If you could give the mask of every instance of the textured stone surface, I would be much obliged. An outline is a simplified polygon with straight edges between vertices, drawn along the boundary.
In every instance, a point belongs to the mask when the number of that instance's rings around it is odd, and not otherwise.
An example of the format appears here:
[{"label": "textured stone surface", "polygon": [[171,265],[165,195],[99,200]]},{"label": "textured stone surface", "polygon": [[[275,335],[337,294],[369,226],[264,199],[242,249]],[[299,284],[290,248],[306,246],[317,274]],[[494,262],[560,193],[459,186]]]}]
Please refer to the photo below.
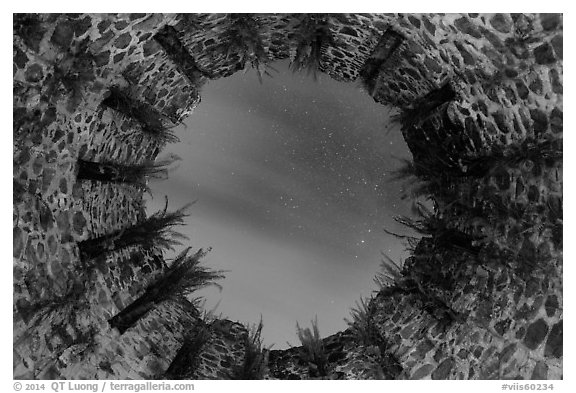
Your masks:
[{"label": "textured stone surface", "polygon": [[[562,150],[563,116],[563,19],[561,14],[330,14],[325,20],[331,39],[322,45],[317,68],[335,79],[348,82],[359,78],[375,101],[399,108],[403,133],[416,162],[429,164],[427,154],[437,158],[431,165],[449,166],[431,180],[437,182],[433,197],[450,230],[475,238],[472,245],[443,248],[440,239],[422,240],[406,262],[402,281],[389,285],[370,302],[370,316],[375,331],[372,343],[359,342],[349,330],[323,339],[326,350],[328,376],[318,376],[314,366],[302,361],[302,347],[266,352],[265,379],[558,379],[562,377],[563,335],[562,228],[563,176],[561,159],[528,154],[533,145],[548,144],[552,153]],[[77,159],[134,166],[155,159],[164,145],[136,119],[101,105],[114,87],[160,114],[165,127],[180,123],[199,104],[201,87],[206,80],[227,76],[243,68],[241,47],[226,53],[224,46],[234,40],[233,18],[226,14],[41,14],[15,16],[13,61],[14,167],[13,243],[14,333],[14,378],[161,379],[198,321],[195,312],[175,302],[161,302],[121,336],[107,321],[135,301],[166,267],[156,254],[134,247],[112,252],[85,265],[80,261],[77,243],[131,226],[143,219],[142,190],[130,185],[77,181]],[[245,356],[246,327],[233,321],[219,320],[209,325],[209,338],[190,359],[190,378],[226,379]],[[250,17],[267,60],[294,59],[301,44],[306,44],[302,14],[260,14]],[[154,38],[158,32],[170,30],[184,56],[169,52]],[[477,164],[489,162],[483,173]]]}]

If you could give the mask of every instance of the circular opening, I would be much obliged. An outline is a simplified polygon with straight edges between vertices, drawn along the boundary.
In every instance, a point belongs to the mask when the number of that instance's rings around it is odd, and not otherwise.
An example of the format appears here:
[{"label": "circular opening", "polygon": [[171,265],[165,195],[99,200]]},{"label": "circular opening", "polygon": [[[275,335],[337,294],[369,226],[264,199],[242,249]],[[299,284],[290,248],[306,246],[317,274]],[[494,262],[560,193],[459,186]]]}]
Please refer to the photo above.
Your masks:
[{"label": "circular opening", "polygon": [[378,104],[355,83],[340,83],[325,75],[319,75],[317,80],[305,73],[292,74],[286,60],[272,64],[276,72],[260,84],[255,73],[237,73],[230,77],[209,82],[202,91],[202,103],[176,132],[182,142],[165,147],[163,154],[175,154],[181,157],[167,180],[150,184],[155,197],[147,202],[148,211],[161,209],[166,194],[173,209],[195,200],[182,233],[187,234],[193,247],[214,247],[204,261],[209,267],[228,270],[221,292],[212,287],[198,293],[206,298],[205,309],[216,308],[216,313],[235,320],[254,322],[263,317],[265,342],[278,350],[296,342],[295,327],[297,321],[303,326],[317,315],[319,328],[323,336],[345,329],[347,312],[361,296],[369,296],[375,287],[373,280],[384,253],[394,260],[403,260],[405,246],[397,239],[386,234],[383,228],[401,233],[406,230],[393,220],[394,215],[409,215],[410,203],[400,199],[402,183],[390,181],[392,173],[401,163],[399,159],[411,157],[398,125],[391,121],[392,109]]}]

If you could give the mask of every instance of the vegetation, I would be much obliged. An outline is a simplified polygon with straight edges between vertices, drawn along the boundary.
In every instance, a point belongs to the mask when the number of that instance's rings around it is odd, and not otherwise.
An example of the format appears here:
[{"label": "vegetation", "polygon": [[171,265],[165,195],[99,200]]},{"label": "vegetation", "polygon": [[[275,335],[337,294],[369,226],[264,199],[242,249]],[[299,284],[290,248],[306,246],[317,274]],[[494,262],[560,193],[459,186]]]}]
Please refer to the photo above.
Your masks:
[{"label": "vegetation", "polygon": [[[554,243],[559,244],[562,222],[561,198],[550,197],[551,202],[546,206],[541,206],[538,202],[538,192],[534,193],[530,203],[505,199],[491,187],[482,186],[480,196],[476,191],[475,180],[483,182],[491,176],[497,183],[509,176],[510,168],[521,169],[523,173],[539,175],[544,168],[554,168],[563,158],[562,141],[551,138],[528,138],[505,147],[494,146],[490,154],[469,158],[461,158],[456,166],[452,161],[438,159],[429,152],[421,155],[417,163],[405,160],[403,165],[395,174],[395,179],[407,179],[410,185],[409,194],[413,197],[434,195],[434,199],[443,201],[443,215],[459,218],[450,224],[452,228],[463,223],[466,227],[480,225],[482,232],[476,231],[474,235],[464,234],[460,231],[448,228],[448,218],[436,214],[424,213],[419,205],[416,212],[420,219],[414,220],[404,217],[396,217],[397,221],[425,236],[431,236],[438,247],[459,248],[474,254],[479,252],[478,244],[503,243],[496,237],[505,235],[500,228],[490,224],[490,220],[513,220],[517,222],[509,231],[507,237],[517,232],[533,231],[536,227],[549,228],[552,233]],[[535,227],[535,217],[542,214],[542,209],[547,210],[548,220],[540,225]],[[418,241],[414,237],[392,234],[397,237],[407,239],[412,250]],[[464,191],[467,187],[471,192]]]},{"label": "vegetation", "polygon": [[271,76],[269,69],[274,70],[269,64],[270,60],[265,49],[260,35],[261,27],[257,19],[256,15],[243,13],[244,14],[229,14],[228,16],[230,23],[228,30],[230,39],[217,50],[228,58],[235,56],[239,56],[242,67],[248,62],[256,72],[261,84],[263,75]]},{"label": "vegetation", "polygon": [[368,347],[377,344],[378,333],[372,319],[372,313],[370,303],[372,299],[368,299],[360,298],[360,302],[356,302],[356,308],[351,308],[351,320],[345,318],[345,320],[355,337],[359,343]]},{"label": "vegetation", "polygon": [[508,146],[504,149],[496,146],[489,156],[474,158],[464,162],[468,168],[467,172],[470,176],[481,177],[493,173],[494,169],[520,165],[521,163],[529,161],[534,164],[538,164],[549,167],[562,160],[563,154],[562,141],[555,139],[547,139],[527,138],[520,142]]},{"label": "vegetation", "polygon": [[[44,32],[40,21],[35,21],[24,27],[20,26],[14,26],[19,29],[16,33],[20,35],[27,46],[33,50],[29,53],[37,62],[43,64],[47,69],[41,88],[37,82],[33,83],[18,81],[21,86],[36,86],[41,89],[41,101],[53,103],[64,101],[66,110],[70,113],[74,113],[84,98],[85,91],[88,84],[92,83],[96,84],[96,58],[89,50],[90,40],[87,38],[80,42],[75,42],[64,47],[58,43],[59,51],[49,58],[38,54],[38,46]],[[27,15],[24,19],[32,21],[34,16]]]},{"label": "vegetation", "polygon": [[[401,224],[413,230],[419,234],[430,238],[434,245],[435,249],[458,249],[472,254],[477,255],[479,251],[479,247],[475,245],[475,241],[479,240],[471,236],[456,229],[449,227],[449,222],[442,216],[437,213],[433,213],[420,203],[417,203],[417,207],[420,218],[416,219],[404,216],[397,216],[393,218]],[[407,236],[397,235],[389,231],[385,230],[388,233],[401,238],[406,238]]]},{"label": "vegetation", "polygon": [[523,162],[539,163],[541,165],[550,166],[563,159],[562,141],[553,139],[545,139],[527,138],[520,142],[503,147],[498,145],[494,146],[491,154],[474,157],[462,157],[458,163],[442,157],[432,152],[425,153],[420,156],[418,162],[402,159],[402,166],[394,174],[394,180],[406,179],[413,177],[430,182],[440,179],[455,179],[468,177],[481,178],[494,173],[498,170],[520,165]]},{"label": "vegetation", "polygon": [[[18,300],[15,305],[16,311],[26,325],[26,329],[22,336],[15,338],[14,346],[18,346],[23,342],[30,339],[36,328],[42,325],[51,324],[56,328],[57,324],[53,323],[57,320],[67,321],[73,316],[81,313],[85,310],[90,307],[88,300],[84,295],[84,283],[79,280],[74,280],[66,294],[42,299],[34,303],[29,303],[25,300]],[[74,341],[79,344],[86,335],[80,334]],[[69,337],[70,333],[66,333],[62,337]],[[26,278],[24,280],[30,282]]]},{"label": "vegetation", "polygon": [[191,300],[191,302],[197,310],[202,310],[200,318],[205,325],[211,325],[216,321],[224,318],[222,313],[216,314],[216,311],[220,304],[219,300],[212,309],[208,310],[205,307],[206,303],[206,299],[202,297],[198,297]]},{"label": "vegetation", "polygon": [[357,83],[359,88],[363,90],[369,94],[370,96],[374,96],[374,91],[376,87],[378,76],[378,74],[375,74],[372,79],[368,77],[365,77],[361,74],[359,78]]},{"label": "vegetation", "polygon": [[[373,298],[363,299],[361,298],[359,303],[356,303],[356,308],[351,309],[352,320],[345,319],[349,326],[357,343],[365,347],[365,353],[377,356],[378,360],[378,365],[371,368],[366,376],[372,379],[394,379],[402,370],[397,359],[391,354],[387,352],[388,344],[387,340],[380,334],[373,318],[373,312],[371,304]],[[385,373],[389,377],[385,378]]]},{"label": "vegetation", "polygon": [[[195,86],[199,87],[203,84],[204,78],[210,78],[213,76],[201,69],[182,43],[178,37],[178,33],[174,27],[169,25],[166,25],[157,32],[154,38],[164,49],[169,56],[175,63],[179,67],[182,72]],[[200,28],[198,24],[193,21],[191,14],[183,14],[190,26],[197,29]]]},{"label": "vegetation", "polygon": [[301,328],[298,323],[296,324],[297,334],[299,339],[302,344],[301,359],[308,364],[310,375],[314,377],[317,376],[322,377],[327,376],[328,368],[328,360],[322,340],[320,336],[317,324],[317,317],[312,322],[312,330],[309,328]]},{"label": "vegetation", "polygon": [[447,196],[451,200],[451,187],[463,179],[460,175],[459,163],[449,158],[449,154],[444,154],[437,149],[433,148],[424,149],[415,160],[400,159],[401,163],[400,167],[392,173],[391,181],[403,181],[405,184],[405,189],[403,199],[410,198],[415,199],[422,196],[428,197],[433,194],[436,197],[442,197]]},{"label": "vegetation", "polygon": [[408,129],[409,127],[418,126],[433,113],[439,109],[446,108],[447,104],[456,98],[456,92],[450,83],[446,83],[438,89],[433,90],[417,100],[408,108],[402,111],[392,119],[401,123],[404,129]]},{"label": "vegetation", "polygon": [[25,303],[16,305],[16,308],[19,314],[26,323],[33,321],[33,325],[37,325],[48,315],[59,310],[64,309],[67,307],[74,307],[74,305],[85,305],[84,299],[80,297],[81,293],[78,291],[71,291],[71,293],[61,296],[43,300],[41,300],[33,304],[29,304]]},{"label": "vegetation", "polygon": [[397,282],[402,278],[402,264],[394,261],[389,256],[382,252],[383,259],[381,260],[380,267],[380,272],[378,272],[374,278],[374,282],[377,284],[378,288],[382,289],[393,285]]},{"label": "vegetation", "polygon": [[[493,237],[505,234],[489,223],[490,220],[515,220],[522,227],[521,231],[534,230],[535,217],[541,214],[543,208],[547,210],[549,221],[543,224],[552,230],[555,245],[558,242],[562,220],[561,198],[552,198],[548,206],[505,199],[491,187],[481,186],[481,195],[476,195],[477,181],[484,182],[488,177],[492,177],[498,182],[509,176],[510,168],[519,168],[524,173],[539,175],[544,168],[554,168],[563,158],[562,141],[551,138],[528,138],[507,146],[494,146],[490,154],[469,158],[461,158],[456,166],[453,161],[442,160],[429,151],[421,155],[417,163],[405,160],[403,166],[395,172],[394,179],[405,179],[409,185],[409,195],[415,198],[424,195],[444,202],[442,206],[443,214],[458,217],[456,221],[467,226],[480,224],[483,229],[482,237],[463,235],[460,231],[446,230],[445,218],[438,220],[439,215],[426,213],[422,217],[420,205],[415,212],[422,218],[415,221],[402,216],[396,220],[413,229],[418,233],[436,238],[439,247],[450,235],[453,239],[453,243],[475,254],[480,248],[469,245],[480,241],[485,245],[492,242],[502,243]],[[417,242],[417,238],[408,236],[393,235],[406,239],[412,249]],[[532,198],[538,199],[538,193],[534,193]],[[517,230],[513,227],[507,236]],[[464,191],[467,187],[471,192]],[[486,227],[493,229],[486,231]]]},{"label": "vegetation", "polygon": [[170,127],[165,125],[169,120],[150,105],[140,102],[128,94],[117,87],[110,88],[108,97],[101,104],[116,111],[124,115],[134,119],[140,124],[142,131],[152,137],[161,144],[174,143],[179,141],[178,137],[174,134]]},{"label": "vegetation", "polygon": [[[39,45],[47,30],[37,14],[14,14],[14,33],[20,37],[29,50],[24,49],[27,57],[32,57],[35,62],[43,65],[46,71],[42,73],[42,80],[34,81],[15,80],[13,88],[15,100],[14,104],[13,133],[15,147],[19,149],[23,147],[26,139],[36,134],[41,139],[41,130],[45,124],[51,123],[56,117],[56,105],[60,103],[67,112],[74,113],[85,97],[85,92],[90,83],[96,83],[96,60],[88,48],[89,40],[87,39],[66,47],[59,47],[60,51],[51,55],[43,56],[39,54]],[[26,102],[27,98],[35,97],[34,104],[17,101],[22,99]],[[15,47],[16,51],[21,52],[21,47]]]},{"label": "vegetation", "polygon": [[81,103],[84,98],[84,92],[88,83],[96,81],[96,60],[90,51],[88,47],[90,40],[87,38],[70,49],[68,48],[62,59],[53,63],[53,74],[48,77],[45,83],[46,88],[46,94],[53,101],[58,101],[64,97],[66,100],[66,108],[68,112],[74,113],[76,109]]},{"label": "vegetation", "polygon": [[382,34],[370,57],[366,61],[360,72],[359,79],[360,85],[368,94],[373,96],[379,74],[386,62],[390,60],[395,53],[406,39],[402,34],[398,33],[391,29],[389,29],[383,34]]},{"label": "vegetation", "polygon": [[300,29],[299,32],[302,38],[297,47],[296,54],[290,65],[294,73],[306,69],[316,80],[318,71],[320,70],[322,53],[325,47],[330,45],[334,45],[334,39],[328,24],[328,18],[326,14],[302,14],[299,18]]},{"label": "vegetation", "polygon": [[183,344],[177,353],[174,359],[166,371],[164,378],[174,380],[192,379],[198,362],[198,356],[203,346],[207,343],[210,338],[210,329],[202,322],[200,322],[193,331],[186,336]]},{"label": "vegetation", "polygon": [[406,179],[413,177],[423,180],[430,181],[442,176],[442,172],[436,172],[440,165],[443,169],[452,168],[454,164],[437,156],[435,158],[435,166],[430,165],[433,163],[428,160],[429,157],[423,157],[419,160],[417,162],[406,159],[399,159],[402,163],[399,169],[393,172],[393,180],[399,180]]},{"label": "vegetation", "polygon": [[173,212],[167,212],[168,199],[163,210],[158,211],[146,219],[132,226],[101,237],[89,239],[78,243],[81,259],[85,262],[96,257],[134,245],[140,245],[145,247],[154,248],[161,250],[173,250],[173,246],[181,244],[180,240],[188,238],[172,229],[177,225],[183,225],[186,214],[189,204]]},{"label": "vegetation", "polygon": [[165,301],[170,300],[181,302],[187,302],[186,297],[195,291],[203,287],[211,285],[217,285],[214,281],[223,278],[223,271],[214,271],[200,265],[200,261],[210,250],[205,251],[201,248],[193,256],[188,255],[190,248],[186,248],[174,260],[161,277],[148,287],[143,295],[123,310],[109,321],[111,326],[117,328],[122,333],[130,327],[134,325],[138,320],[157,305]]},{"label": "vegetation", "polygon": [[148,192],[147,179],[166,179],[168,176],[168,167],[180,158],[176,156],[172,156],[164,160],[148,161],[139,165],[123,165],[111,162],[94,162],[78,159],[78,171],[77,178],[81,180],[90,180],[104,182],[112,182],[132,184]]},{"label": "vegetation", "polygon": [[238,366],[234,366],[231,373],[230,378],[236,380],[260,380],[264,378],[266,368],[267,358],[266,353],[270,348],[263,348],[261,333],[263,326],[262,318],[257,325],[249,326],[245,341],[245,353],[242,364]]}]

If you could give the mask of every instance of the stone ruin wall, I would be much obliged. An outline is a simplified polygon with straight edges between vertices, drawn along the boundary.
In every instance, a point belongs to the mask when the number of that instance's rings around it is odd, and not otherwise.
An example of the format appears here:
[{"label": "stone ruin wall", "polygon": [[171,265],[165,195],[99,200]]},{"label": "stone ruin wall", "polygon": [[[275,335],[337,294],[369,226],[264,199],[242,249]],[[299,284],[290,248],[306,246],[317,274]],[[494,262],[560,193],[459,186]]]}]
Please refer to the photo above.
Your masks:
[{"label": "stone ruin wall", "polygon": [[[14,195],[13,233],[14,247],[14,379],[125,379],[162,378],[175,357],[186,358],[184,339],[199,324],[198,315],[176,303],[163,302],[121,335],[107,321],[137,299],[167,266],[149,253],[134,261],[134,248],[111,253],[94,268],[81,263],[77,243],[132,226],[146,217],[141,190],[127,184],[77,180],[78,160],[129,165],[153,160],[164,146],[143,132],[139,122],[101,104],[113,87],[161,114],[167,128],[181,123],[200,102],[200,88],[210,78],[225,77],[244,67],[239,56],[223,55],[218,45],[230,39],[229,17],[221,14],[54,14],[18,16],[28,18],[14,33],[14,133],[27,136],[14,145],[14,186],[26,191]],[[555,210],[562,207],[562,161],[546,165],[512,162],[478,179],[464,179],[451,185],[450,196],[435,195],[441,213],[456,229],[491,240],[478,246],[486,251],[476,256],[453,250],[436,256],[433,246],[422,240],[402,274],[423,285],[430,299],[439,300],[459,317],[444,318],[435,304],[398,284],[385,288],[370,302],[371,315],[379,333],[378,346],[360,345],[348,330],[323,339],[333,378],[384,379],[558,379],[562,377],[562,234],[550,229]],[[368,93],[379,103],[395,106],[404,114],[403,134],[417,162],[429,150],[463,168],[465,158],[489,156],[527,141],[552,141],[562,148],[562,15],[552,14],[340,14],[328,16],[327,25],[334,41],[322,47],[319,69],[338,81],[351,82],[363,77]],[[220,319],[211,325],[207,343],[187,361],[189,379],[225,379],[243,357],[247,329],[242,324]],[[298,14],[256,14],[262,44],[270,60],[293,58],[302,36]],[[266,379],[313,379],[309,366],[299,358],[299,348],[268,352]],[[481,205],[488,194],[504,205],[524,209],[524,216],[500,215]],[[459,209],[449,202],[457,195]]]}]

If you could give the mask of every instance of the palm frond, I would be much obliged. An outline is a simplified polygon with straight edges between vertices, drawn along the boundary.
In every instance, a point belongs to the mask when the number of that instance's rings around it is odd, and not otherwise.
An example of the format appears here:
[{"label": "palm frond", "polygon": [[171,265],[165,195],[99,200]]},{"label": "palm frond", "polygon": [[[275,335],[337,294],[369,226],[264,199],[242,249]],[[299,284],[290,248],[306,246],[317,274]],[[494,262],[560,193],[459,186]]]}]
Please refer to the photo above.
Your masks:
[{"label": "palm frond", "polygon": [[184,225],[184,218],[189,215],[185,212],[191,204],[188,204],[173,212],[167,212],[168,200],[166,196],[166,203],[164,209],[160,210],[144,220],[132,226],[101,237],[88,239],[78,243],[81,259],[85,262],[99,256],[131,246],[137,245],[160,250],[173,250],[176,245],[180,245],[182,240],[188,237],[173,229],[173,226]]},{"label": "palm frond", "polygon": [[125,331],[132,326],[141,318],[157,305],[163,302],[170,300],[178,302],[188,302],[186,297],[201,288],[211,285],[219,285],[214,281],[224,278],[222,271],[215,271],[200,265],[200,260],[209,252],[200,249],[193,255],[188,254],[191,248],[190,247],[183,250],[172,262],[159,278],[147,287],[143,295],[110,320],[110,325],[119,329],[121,333]]},{"label": "palm frond", "polygon": [[355,301],[356,307],[352,308],[350,314],[352,318],[351,320],[346,318],[344,320],[348,325],[357,341],[366,346],[374,345],[376,341],[377,332],[375,331],[375,327],[372,318],[372,313],[370,305],[371,299],[360,298],[360,301]]},{"label": "palm frond", "polygon": [[267,351],[271,348],[263,348],[261,333],[263,328],[262,316],[258,324],[249,326],[245,341],[245,354],[241,365],[233,367],[230,377],[236,380],[263,380],[266,369],[267,357]]},{"label": "palm frond", "polygon": [[262,41],[261,34],[262,27],[256,14],[228,14],[229,21],[228,32],[228,39],[219,46],[215,51],[228,59],[237,57],[243,69],[247,63],[255,70],[260,83],[263,83],[263,76],[273,77],[268,70],[273,68],[269,65],[270,59]]},{"label": "palm frond", "polygon": [[309,370],[312,376],[327,376],[327,367],[328,361],[322,339],[321,339],[317,323],[317,317],[312,322],[312,330],[309,328],[301,328],[298,323],[296,325],[297,335],[302,345],[302,350],[301,355],[303,360],[309,364]]},{"label": "palm frond", "polygon": [[206,267],[200,265],[201,259],[207,255],[211,248],[206,250],[200,249],[192,256],[188,255],[191,247],[187,247],[172,262],[163,276],[160,281],[154,284],[154,288],[160,293],[173,298],[184,298],[201,288],[212,285],[219,287],[221,286],[214,281],[224,278],[223,271],[219,270],[215,271]]},{"label": "palm frond", "polygon": [[202,310],[201,313],[201,319],[206,325],[210,325],[217,320],[224,319],[223,315],[221,312],[217,314],[216,311],[220,304],[221,300],[218,301],[215,306],[208,310],[205,306],[206,304],[206,299],[202,297],[193,298],[193,302],[198,310]]},{"label": "palm frond", "polygon": [[164,180],[168,178],[169,166],[181,158],[174,155],[161,160],[152,161],[148,161],[138,165],[123,165],[112,162],[94,162],[78,159],[78,169],[77,178],[81,180],[89,180],[102,182],[123,183],[133,185],[147,192],[151,192],[146,182],[151,179]]},{"label": "palm frond", "polygon": [[109,89],[108,97],[102,101],[102,105],[110,108],[137,121],[142,132],[150,136],[162,146],[168,143],[174,143],[179,142],[179,138],[174,134],[173,130],[176,126],[175,125],[169,126],[166,124],[173,124],[172,121],[162,114],[149,104],[139,101],[133,97],[131,92],[123,91],[118,86],[114,86]]},{"label": "palm frond", "polygon": [[188,216],[186,212],[192,203],[187,204],[175,211],[167,213],[168,199],[166,196],[166,201],[164,209],[157,212],[141,223],[131,228],[129,234],[137,240],[144,239],[149,240],[160,249],[166,249],[173,250],[173,247],[181,244],[180,240],[187,239],[188,237],[174,230],[173,227],[180,225],[184,225],[184,218]]},{"label": "palm frond", "polygon": [[164,375],[166,379],[177,380],[192,379],[194,375],[195,366],[199,361],[199,354],[206,343],[210,340],[211,334],[207,326],[203,323],[199,323],[194,330],[186,333],[183,345],[177,353]]},{"label": "palm frond", "polygon": [[317,75],[320,70],[322,54],[326,47],[330,45],[334,45],[334,39],[329,27],[327,15],[322,14],[303,14],[300,20],[300,33],[302,38],[297,47],[295,55],[290,64],[290,67],[295,73],[306,69],[309,75],[313,76],[316,81]]},{"label": "palm frond", "polygon": [[374,281],[377,285],[379,289],[389,287],[400,281],[402,277],[402,263],[398,263],[392,259],[386,254],[382,251],[381,253],[383,257],[380,264],[380,272],[377,273],[374,279]]}]

